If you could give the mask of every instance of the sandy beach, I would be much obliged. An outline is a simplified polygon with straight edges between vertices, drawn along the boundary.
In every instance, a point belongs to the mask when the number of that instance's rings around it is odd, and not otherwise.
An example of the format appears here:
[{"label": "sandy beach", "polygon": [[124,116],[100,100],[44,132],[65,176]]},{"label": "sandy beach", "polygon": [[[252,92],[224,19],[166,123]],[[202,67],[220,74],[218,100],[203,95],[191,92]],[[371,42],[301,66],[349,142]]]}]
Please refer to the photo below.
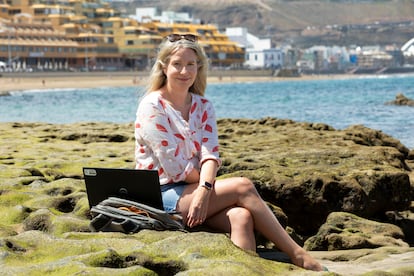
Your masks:
[{"label": "sandy beach", "polygon": [[[35,90],[67,88],[81,88],[104,87],[117,87],[142,86],[146,84],[147,73],[119,72],[114,73],[66,73],[61,74],[49,73],[42,73],[20,74],[8,75],[4,74],[0,79],[0,93],[5,93],[14,91]],[[269,76],[266,71],[262,76],[256,72],[250,76],[227,73],[219,76],[216,74],[208,77],[208,83],[243,82],[266,81],[277,81],[296,80],[346,78],[357,77],[362,76],[345,75],[306,75],[298,77],[292,77],[286,78]]]},{"label": "sandy beach", "polygon": [[43,76],[25,77],[20,78],[18,77],[10,77],[0,78],[0,92],[6,92],[31,90],[55,89],[60,88],[80,88],[103,87],[113,87],[136,86],[140,84],[141,80],[130,76],[106,76],[102,75],[98,76],[49,76],[45,73]]}]

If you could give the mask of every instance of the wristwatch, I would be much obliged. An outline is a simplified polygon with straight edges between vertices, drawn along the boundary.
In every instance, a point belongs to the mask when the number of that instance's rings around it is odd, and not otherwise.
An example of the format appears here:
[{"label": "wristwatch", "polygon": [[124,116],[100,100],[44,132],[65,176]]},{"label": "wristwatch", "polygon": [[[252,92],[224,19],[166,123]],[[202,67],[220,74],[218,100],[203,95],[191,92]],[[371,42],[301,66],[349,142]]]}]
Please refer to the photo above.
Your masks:
[{"label": "wristwatch", "polygon": [[207,189],[207,190],[211,190],[213,188],[213,184],[210,183],[206,181],[205,180],[204,184],[200,185],[203,187]]}]

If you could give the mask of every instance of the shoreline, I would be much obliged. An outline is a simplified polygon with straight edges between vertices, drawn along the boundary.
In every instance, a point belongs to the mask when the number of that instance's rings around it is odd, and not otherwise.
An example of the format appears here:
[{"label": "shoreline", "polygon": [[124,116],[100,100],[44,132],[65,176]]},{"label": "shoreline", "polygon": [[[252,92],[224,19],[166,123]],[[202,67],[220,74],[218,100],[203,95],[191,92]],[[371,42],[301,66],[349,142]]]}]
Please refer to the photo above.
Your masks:
[{"label": "shoreline", "polygon": [[[12,76],[4,76],[0,77],[0,94],[6,95],[10,92],[16,92],[32,90],[60,89],[75,88],[116,87],[123,87],[144,86],[146,83],[147,74],[141,74],[132,72],[116,72],[114,73],[105,73],[97,74],[87,73],[79,74],[75,73],[59,74],[48,73],[32,74],[15,74]],[[364,78],[368,77],[391,76],[389,75],[357,75],[343,74],[321,75],[302,75],[298,77],[277,77],[266,75],[261,76],[256,73],[252,76],[235,74],[231,76],[231,72],[223,72],[226,74],[220,75],[215,74],[207,77],[207,84],[228,83],[253,82],[272,82],[289,81],[312,80],[324,80],[343,79]]]}]

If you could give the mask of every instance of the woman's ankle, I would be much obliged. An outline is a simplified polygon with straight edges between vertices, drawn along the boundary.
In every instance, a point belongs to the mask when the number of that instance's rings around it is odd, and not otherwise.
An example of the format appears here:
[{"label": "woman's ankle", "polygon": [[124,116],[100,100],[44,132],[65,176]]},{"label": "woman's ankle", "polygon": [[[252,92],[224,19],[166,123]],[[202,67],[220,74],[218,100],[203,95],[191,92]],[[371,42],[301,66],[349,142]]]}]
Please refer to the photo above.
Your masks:
[{"label": "woman's ankle", "polygon": [[296,250],[295,251],[291,257],[291,259],[292,263],[296,265],[305,269],[316,271],[322,271],[323,269],[322,265],[310,255],[307,251],[302,248]]}]

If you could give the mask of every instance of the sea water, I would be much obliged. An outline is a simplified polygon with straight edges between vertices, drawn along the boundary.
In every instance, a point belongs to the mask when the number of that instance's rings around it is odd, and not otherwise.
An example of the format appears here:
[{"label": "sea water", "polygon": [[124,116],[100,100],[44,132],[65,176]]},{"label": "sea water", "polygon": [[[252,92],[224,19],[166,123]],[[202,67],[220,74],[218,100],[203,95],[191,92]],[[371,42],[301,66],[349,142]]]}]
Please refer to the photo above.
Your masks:
[{"label": "sea water", "polygon": [[[399,92],[414,100],[414,75],[380,75],[348,78],[343,79],[303,80],[280,81],[276,79],[272,82],[215,83],[208,85],[206,95],[214,104],[218,118],[248,118],[255,119],[267,117],[274,117],[282,119],[290,119],[300,122],[314,122],[327,124],[337,129],[341,129],[358,124],[382,131],[398,139],[409,148],[414,149],[414,107],[404,106],[387,105],[386,102],[392,101]],[[143,91],[142,87],[101,87],[90,89],[62,89],[12,92],[10,96],[0,96],[0,122],[34,122],[65,123],[99,121],[103,122],[126,123],[134,121],[136,108]]]}]

